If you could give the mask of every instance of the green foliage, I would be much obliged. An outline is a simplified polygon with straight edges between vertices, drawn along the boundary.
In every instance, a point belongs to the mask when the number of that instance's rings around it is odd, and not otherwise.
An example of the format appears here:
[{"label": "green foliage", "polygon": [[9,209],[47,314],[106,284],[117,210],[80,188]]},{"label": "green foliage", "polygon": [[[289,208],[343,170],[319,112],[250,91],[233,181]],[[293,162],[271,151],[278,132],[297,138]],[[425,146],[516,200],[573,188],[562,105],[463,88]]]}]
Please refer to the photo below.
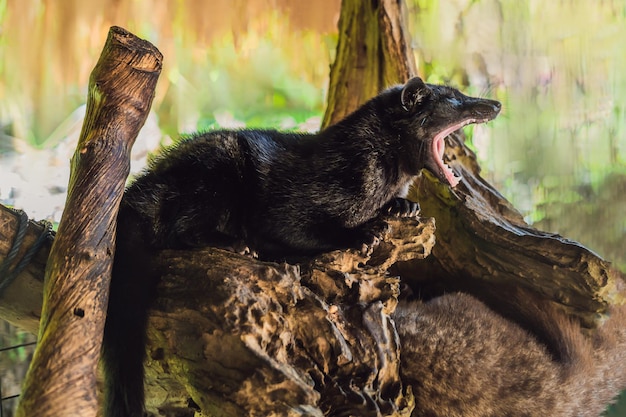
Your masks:
[{"label": "green foliage", "polygon": [[605,417],[626,417],[626,392],[624,392],[619,398],[618,402],[610,407],[607,411]]},{"label": "green foliage", "polygon": [[619,195],[624,192],[620,181],[626,168],[626,112],[623,100],[626,95],[626,56],[621,52],[626,34],[626,6],[621,2],[573,2],[489,1],[449,2],[413,0],[412,5],[412,22],[420,71],[430,82],[444,82],[463,87],[471,94],[495,97],[503,102],[503,114],[485,131],[470,135],[471,146],[478,154],[484,174],[525,216],[530,223],[580,241],[625,268],[626,254],[621,250],[626,244],[626,203]]},{"label": "green foliage", "polygon": [[[420,74],[430,83],[448,83],[474,95],[495,97],[503,102],[503,114],[487,127],[466,127],[470,147],[477,153],[485,176],[536,226],[582,242],[626,270],[626,95],[626,54],[622,53],[626,30],[626,5],[621,1],[558,1],[474,0],[457,2],[436,0],[407,0]],[[83,2],[15,1],[0,0],[0,133],[0,153],[14,145],[9,135],[36,147],[53,147],[80,128],[70,115],[85,102],[88,76],[99,55],[111,21],[155,43],[165,56],[164,67],[153,104],[164,137],[178,138],[179,133],[230,126],[297,128],[323,113],[325,87],[338,35],[333,29],[336,11],[319,6],[327,26],[295,26],[284,10],[276,10],[257,0],[242,8],[198,0],[166,2],[160,0]],[[626,416],[625,402],[611,410],[610,416]],[[25,352],[19,350],[11,355],[22,356]]]},{"label": "green foliage", "polygon": [[[187,132],[212,125],[217,114],[228,111],[237,120],[259,126],[282,125],[288,114],[296,123],[323,112],[323,88],[327,82],[330,55],[328,51],[336,43],[336,34],[326,35],[327,23],[311,28],[303,24],[297,28],[287,16],[288,10],[264,6],[262,0],[237,13],[227,2],[222,5],[199,1],[169,3],[152,0],[133,2],[132,7],[124,7],[110,0],[98,4],[57,2],[49,3],[38,0],[10,3],[0,0],[0,24],[4,32],[12,35],[0,38],[0,126],[8,126],[8,133],[36,147],[47,147],[57,144],[59,127],[67,117],[85,102],[88,76],[98,58],[111,21],[105,17],[115,11],[115,23],[154,43],[164,54],[164,67],[153,104],[161,128],[165,136],[177,137],[180,132]],[[331,22],[333,13],[332,9],[321,16]],[[50,24],[62,21],[63,25]]]}]

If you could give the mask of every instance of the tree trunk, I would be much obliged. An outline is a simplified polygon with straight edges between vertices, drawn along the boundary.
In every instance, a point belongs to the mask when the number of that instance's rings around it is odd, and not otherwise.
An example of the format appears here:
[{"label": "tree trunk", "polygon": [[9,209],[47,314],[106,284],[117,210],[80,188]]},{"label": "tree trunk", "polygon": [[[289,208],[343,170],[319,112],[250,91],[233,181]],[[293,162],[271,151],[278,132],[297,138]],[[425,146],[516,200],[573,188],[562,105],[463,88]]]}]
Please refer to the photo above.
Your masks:
[{"label": "tree trunk", "polygon": [[[435,233],[434,219],[389,219],[389,229],[370,256],[351,250],[330,252],[298,265],[266,263],[217,249],[193,251],[162,251],[154,260],[163,272],[149,322],[146,388],[148,411],[161,416],[255,415],[272,416],[322,415],[397,416],[409,414],[415,405],[411,391],[399,378],[398,359],[400,351],[396,329],[389,316],[394,310],[400,290],[400,281],[409,283],[415,293],[427,296],[462,288],[506,310],[508,287],[522,285],[555,300],[592,327],[598,319],[597,313],[618,300],[616,280],[623,279],[604,261],[578,244],[530,229],[510,205],[480,177],[472,154],[458,138],[449,140],[447,153],[458,172],[464,173],[463,183],[453,190],[425,174],[413,191],[422,204],[424,213],[436,217],[439,227]],[[347,114],[387,84],[405,81],[414,71],[408,43],[390,27],[394,45],[403,45],[405,73],[394,75],[384,66],[401,64],[383,58],[383,52],[367,56],[374,61],[341,58],[343,64],[336,63],[331,74],[331,96],[325,124]],[[354,43],[369,37],[361,53],[383,50],[378,38],[365,31],[376,10],[386,10],[402,2],[360,2],[344,0],[340,39],[350,36]],[[31,297],[16,290],[30,276],[24,271],[6,291],[12,291],[22,311],[36,310]],[[93,187],[108,198],[118,199],[122,188],[109,191]],[[78,306],[75,301],[58,312],[70,312],[68,321],[81,321],[70,313]],[[44,334],[51,329],[51,318],[42,320]],[[357,31],[362,12],[369,17]],[[345,72],[352,74],[345,82],[337,81]],[[96,313],[82,306],[87,319]],[[63,359],[77,360],[71,350]],[[129,86],[120,84],[118,93],[123,94]],[[363,67],[376,66],[370,74]],[[0,245],[0,258],[7,256]],[[402,22],[399,11],[394,22]],[[60,394],[55,400],[66,401]]]},{"label": "tree trunk", "polygon": [[372,1],[350,0],[342,0],[339,24],[339,36],[336,59],[331,67],[328,102],[322,125],[323,128],[338,122],[368,100],[393,84],[403,83],[416,74],[415,60],[406,24],[406,6],[404,0],[376,0]]},{"label": "tree trunk", "polygon": [[105,319],[113,254],[117,210],[129,170],[130,149],[148,114],[161,67],[162,55],[151,45],[120,28],[112,27],[99,61],[91,75],[85,120],[73,160],[66,205],[46,266],[43,292],[44,300],[39,329],[39,341],[26,378],[17,416],[95,416],[99,408],[96,384],[97,368]]}]

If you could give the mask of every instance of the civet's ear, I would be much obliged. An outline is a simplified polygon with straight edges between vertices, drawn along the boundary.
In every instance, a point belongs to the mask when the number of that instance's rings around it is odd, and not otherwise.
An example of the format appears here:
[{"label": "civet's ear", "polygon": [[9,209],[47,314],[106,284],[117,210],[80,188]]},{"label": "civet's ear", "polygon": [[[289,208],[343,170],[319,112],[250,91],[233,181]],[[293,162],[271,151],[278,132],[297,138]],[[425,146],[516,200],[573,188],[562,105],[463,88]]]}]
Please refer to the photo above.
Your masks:
[{"label": "civet's ear", "polygon": [[431,92],[430,88],[418,77],[414,77],[408,81],[403,88],[401,95],[401,102],[402,106],[406,111],[410,111],[414,109],[416,105],[420,104]]}]

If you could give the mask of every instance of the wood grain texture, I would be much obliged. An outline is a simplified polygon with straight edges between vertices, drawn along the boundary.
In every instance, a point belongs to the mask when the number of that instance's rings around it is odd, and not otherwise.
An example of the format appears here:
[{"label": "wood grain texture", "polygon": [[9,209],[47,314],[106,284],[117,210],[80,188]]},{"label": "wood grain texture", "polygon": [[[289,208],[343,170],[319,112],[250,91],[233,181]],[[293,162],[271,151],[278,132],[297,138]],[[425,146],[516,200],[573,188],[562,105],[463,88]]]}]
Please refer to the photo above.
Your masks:
[{"label": "wood grain texture", "polygon": [[96,416],[98,408],[98,394],[96,386],[96,375],[106,311],[114,246],[116,214],[129,170],[130,149],[148,113],[161,67],[162,57],[155,47],[120,28],[112,27],[99,61],[91,74],[85,121],[73,159],[66,204],[46,267],[43,292],[43,306],[39,330],[39,342],[26,378],[17,416]]},{"label": "wood grain texture", "polygon": [[458,133],[447,138],[446,158],[463,179],[454,191],[427,173],[415,184],[410,195],[421,203],[423,214],[437,219],[437,243],[432,255],[424,262],[410,262],[398,265],[395,272],[402,275],[405,281],[425,294],[435,295],[451,291],[468,292],[485,302],[493,309],[514,319],[514,312],[508,311],[507,293],[516,287],[524,288],[542,299],[555,301],[569,315],[577,317],[586,328],[593,328],[598,324],[598,320],[610,304],[620,304],[625,301],[619,287],[624,280],[624,274],[613,268],[610,263],[579,243],[553,233],[542,232],[528,225],[520,214],[503,196],[481,177],[475,154],[464,145],[464,135]]},{"label": "wood grain texture", "polygon": [[324,254],[300,265],[267,263],[219,249],[195,251],[164,251],[154,258],[163,271],[156,302],[150,314],[148,357],[146,364],[147,409],[156,415],[184,416],[199,409],[204,415],[239,416],[247,415],[270,416],[409,416],[414,406],[412,393],[400,379],[400,349],[398,335],[390,316],[395,309],[400,291],[398,278],[387,274],[388,266],[400,260],[424,259],[434,246],[434,219],[388,219],[388,228],[379,245],[368,256],[356,250],[339,250]]},{"label": "wood grain texture", "polygon": [[407,27],[405,23],[406,15],[406,6],[404,0],[377,0],[371,1],[343,0],[338,28],[340,33],[335,60],[331,67],[327,107],[322,124],[324,128],[337,122],[355,110],[366,101],[384,89],[396,84],[403,83],[416,74],[416,67]]},{"label": "wood grain texture", "polygon": [[[453,191],[425,173],[413,191],[426,216],[436,217],[437,232],[433,220],[399,219],[389,221],[390,229],[370,256],[347,250],[328,253],[298,265],[270,264],[216,249],[193,251],[163,251],[154,260],[163,270],[157,299],[151,311],[146,379],[147,407],[153,414],[166,416],[311,415],[407,415],[414,405],[411,390],[398,379],[399,348],[394,323],[388,319],[397,301],[400,279],[423,297],[462,289],[486,301],[493,309],[507,315],[508,288],[520,286],[558,304],[592,329],[607,305],[623,302],[617,284],[624,278],[605,261],[577,243],[532,229],[499,193],[481,178],[476,160],[460,138],[451,137],[447,144],[447,157],[465,180]],[[95,363],[99,349],[115,226],[112,217],[121,196],[128,151],[132,143],[129,132],[139,128],[155,85],[141,77],[155,75],[143,53],[151,49],[142,43],[124,59],[101,59],[90,83],[90,104],[74,165],[66,213],[48,263],[45,306],[40,329],[42,343],[27,383],[21,416],[93,415]],[[337,63],[332,69],[326,125],[341,118],[387,85],[402,82],[416,71],[401,23],[402,1],[344,1]],[[34,265],[13,284],[14,307],[0,308],[2,318],[37,310],[35,293],[42,291],[43,266]],[[125,54],[132,37],[120,31],[107,54]],[[0,236],[11,236],[13,223],[7,223]],[[58,334],[68,339],[66,345],[58,345]],[[34,318],[19,322],[33,328]],[[31,278],[35,284],[19,283]],[[113,165],[108,172],[102,163]],[[384,43],[377,33],[384,33]]]},{"label": "wood grain texture", "polygon": [[[51,241],[46,241],[32,260],[10,285],[0,294],[0,317],[18,327],[34,334],[38,332],[40,318],[43,299],[43,284],[44,272],[49,253],[52,245]],[[0,204],[0,262],[5,260],[12,247],[18,228],[18,215]],[[16,258],[8,270],[11,271],[34,243],[43,230],[42,226],[30,220],[28,227],[22,244]]]}]

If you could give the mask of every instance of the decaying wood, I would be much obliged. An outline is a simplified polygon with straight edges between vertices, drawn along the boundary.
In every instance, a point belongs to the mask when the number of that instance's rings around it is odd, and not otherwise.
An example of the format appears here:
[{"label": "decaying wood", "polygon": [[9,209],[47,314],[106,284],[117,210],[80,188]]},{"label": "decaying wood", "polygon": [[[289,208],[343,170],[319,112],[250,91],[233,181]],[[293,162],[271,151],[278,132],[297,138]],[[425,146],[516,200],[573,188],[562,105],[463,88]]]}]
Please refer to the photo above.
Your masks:
[{"label": "decaying wood", "polygon": [[[291,415],[408,415],[414,405],[410,388],[402,384],[398,374],[399,347],[396,330],[389,316],[396,304],[400,282],[409,283],[416,294],[426,295],[459,289],[466,290],[505,310],[508,288],[521,285],[558,302],[591,326],[596,313],[620,297],[614,290],[618,275],[606,262],[579,245],[529,228],[507,201],[481,178],[471,152],[458,140],[448,143],[448,156],[465,179],[453,192],[425,174],[414,190],[425,215],[436,218],[389,220],[390,230],[370,256],[352,250],[334,251],[298,265],[268,263],[216,249],[161,252],[155,259],[163,272],[158,297],[151,311],[146,381],[148,409],[156,415],[179,416]],[[404,81],[414,71],[409,57],[405,58],[406,73],[381,77],[381,72],[359,73],[338,64],[331,82],[343,87],[336,90],[326,121],[335,120],[355,108],[385,85]],[[71,250],[65,259],[49,262],[48,270],[69,270],[94,261],[109,261],[113,232],[110,218],[96,217],[98,223],[82,229],[82,234],[56,238]],[[0,315],[32,330],[42,288],[43,264],[33,264],[6,290],[13,302],[0,308]],[[104,312],[106,267],[98,278],[83,278],[96,289],[80,289],[79,298],[67,298],[55,305],[65,324],[80,325]],[[81,335],[81,352],[70,349],[51,359],[54,369],[35,361],[34,368],[52,373],[51,381],[81,385],[55,369],[65,361],[90,362],[99,348],[100,326],[91,324],[87,328],[95,337]],[[77,161],[94,165],[86,176],[74,177],[73,189],[90,177],[107,182],[90,189],[109,202],[100,204],[114,210],[122,188],[95,169],[99,162],[90,158],[91,147]],[[44,313],[41,332],[45,339],[76,330],[55,324],[54,317]],[[54,408],[54,402],[78,401],[65,390],[52,399],[50,414],[38,409],[28,415],[88,415]],[[127,85],[129,79],[120,77],[114,93],[100,95],[102,104],[107,98],[142,92]],[[14,233],[12,221],[0,228],[1,240]],[[377,11],[401,2],[366,2]],[[94,201],[84,196],[83,209],[95,213]],[[75,223],[80,217],[70,204],[65,213]],[[349,85],[336,80],[342,71],[351,74]],[[120,151],[127,158],[127,150],[104,148],[117,159]],[[101,236],[95,248],[82,238]],[[0,245],[0,259],[6,256],[6,245]],[[384,56],[374,54],[367,66]],[[26,397],[35,398],[33,383]],[[74,307],[81,308],[85,317],[79,318]],[[85,373],[93,375],[92,361]],[[0,211],[0,219],[12,215]],[[345,8],[358,2],[345,1]],[[361,65],[359,60],[344,66]],[[367,36],[361,29],[353,34]],[[370,79],[378,83],[369,88]]]},{"label": "decaying wood", "polygon": [[[34,334],[38,331],[43,298],[43,280],[44,272],[51,246],[51,241],[46,241],[38,252],[13,283],[0,293],[0,317],[18,327]],[[19,220],[15,213],[0,204],[0,264],[4,261],[11,249],[17,233]],[[43,227],[30,220],[23,242],[13,263],[7,269],[11,271],[34,243],[43,231]]]},{"label": "decaying wood", "polygon": [[413,397],[399,379],[399,339],[389,315],[395,310],[400,280],[385,273],[388,267],[399,260],[421,259],[428,255],[434,243],[434,219],[389,219],[390,228],[372,254],[367,256],[356,250],[334,251],[299,266],[260,262],[251,258],[216,249],[192,252],[164,251],[156,258],[164,271],[160,284],[158,300],[152,312],[148,331],[150,342],[147,365],[148,409],[156,414],[168,408],[170,415],[185,415],[197,406],[206,415],[312,416],[333,415],[384,416],[409,416],[413,406]]},{"label": "decaying wood", "polygon": [[431,257],[424,262],[411,262],[400,264],[395,271],[403,276],[404,281],[418,288],[422,294],[436,294],[453,290],[468,292],[481,299],[497,311],[510,316],[515,314],[508,311],[507,293],[513,287],[523,287],[536,293],[538,297],[556,301],[568,314],[578,317],[585,326],[594,328],[599,317],[598,313],[604,312],[609,304],[624,302],[616,283],[624,277],[607,262],[580,244],[555,234],[543,232],[530,227],[514,207],[480,176],[475,154],[464,145],[463,135],[457,134],[447,138],[446,157],[464,180],[453,190],[426,174],[415,185],[411,195],[420,202],[423,214],[437,219],[437,244]]},{"label": "decaying wood", "polygon": [[148,114],[162,63],[162,56],[155,47],[120,28],[112,27],[99,61],[91,74],[85,120],[73,160],[65,209],[46,266],[43,292],[44,300],[39,329],[39,341],[24,384],[17,416],[95,416],[99,409],[96,385],[97,368],[105,319],[113,254],[117,210],[129,171],[130,149]]},{"label": "decaying wood", "polygon": [[404,0],[378,0],[374,1],[342,0],[339,24],[339,37],[335,61],[331,68],[327,107],[321,127],[326,127],[339,121],[356,109],[367,100],[392,85],[404,82],[417,73],[406,23],[406,6]]}]

